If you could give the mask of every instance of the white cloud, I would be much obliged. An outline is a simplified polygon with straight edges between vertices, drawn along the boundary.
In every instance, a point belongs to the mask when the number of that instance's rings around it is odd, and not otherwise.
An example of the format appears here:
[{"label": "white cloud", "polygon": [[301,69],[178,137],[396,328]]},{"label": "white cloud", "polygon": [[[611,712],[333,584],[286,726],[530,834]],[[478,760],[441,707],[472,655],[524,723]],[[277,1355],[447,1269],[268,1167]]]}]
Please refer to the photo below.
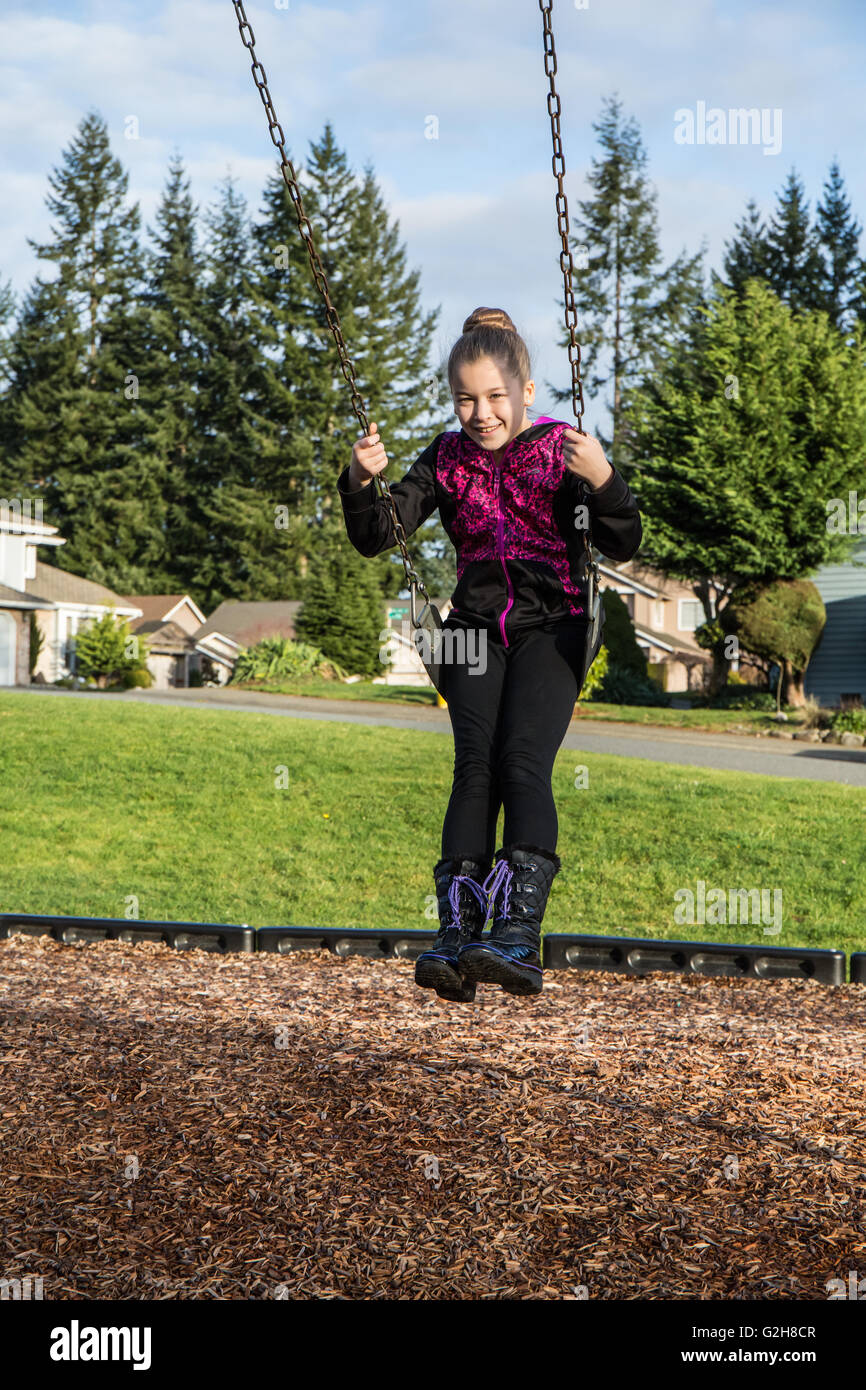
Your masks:
[{"label": "white cloud", "polygon": [[[538,346],[536,373],[567,383],[568,359],[558,346],[561,287],[540,11],[525,0],[352,0],[326,6],[290,0],[289,10],[277,10],[270,0],[247,0],[246,7],[292,159],[298,168],[328,119],[357,173],[368,159],[407,247],[407,263],[421,268],[424,303],[442,306],[442,346],[445,351],[476,304],[502,304]],[[769,211],[792,163],[798,165],[813,204],[832,156],[838,153],[855,210],[866,220],[866,172],[861,161],[863,37],[847,6],[714,0],[592,0],[584,11],[563,1],[554,7],[568,199],[574,213],[597,142],[593,128],[603,96],[616,90],[638,121],[649,156],[648,175],[658,188],[661,239],[666,260],[706,238],[716,264],[750,193]],[[47,177],[91,106],[108,121],[114,152],[130,172],[130,194],[151,226],[174,149],[180,152],[202,211],[230,168],[254,215],[277,158],[229,0],[69,0],[68,11],[41,16],[25,3],[4,10],[4,55],[0,62],[0,143],[4,196],[0,210],[0,279],[11,275],[19,291],[45,266],[31,255],[25,237],[48,238]],[[783,107],[783,153],[768,159],[757,148],[679,147],[673,141],[674,111],[699,99],[718,105]],[[123,120],[130,113],[140,117],[141,140],[123,139]],[[439,116],[439,140],[424,139],[424,118]]]}]

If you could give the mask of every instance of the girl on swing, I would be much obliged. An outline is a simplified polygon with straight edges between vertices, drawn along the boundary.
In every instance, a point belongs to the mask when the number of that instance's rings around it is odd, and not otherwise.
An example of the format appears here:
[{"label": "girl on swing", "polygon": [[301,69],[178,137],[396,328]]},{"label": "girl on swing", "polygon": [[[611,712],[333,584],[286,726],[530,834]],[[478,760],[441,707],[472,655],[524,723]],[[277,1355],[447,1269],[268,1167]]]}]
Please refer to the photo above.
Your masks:
[{"label": "girl on swing", "polygon": [[[448,377],[460,430],[440,433],[390,492],[407,539],[436,508],[457,555],[457,582],[445,628],[465,628],[466,650],[484,655],[475,665],[449,658],[462,649],[454,638],[443,639],[442,688],[453,730],[455,753],[453,786],[443,825],[440,860],[433,869],[440,926],[434,945],[416,959],[415,982],[449,1000],[472,1002],[477,982],[490,982],[515,995],[534,995],[542,990],[541,925],[552,882],[562,865],[557,853],[558,823],[551,783],[554,760],[575,711],[586,632],[584,541],[578,514],[585,507],[593,543],[610,559],[627,560],[637,552],[643,534],[637,504],[625,481],[607,460],[599,441],[547,416],[530,423],[525,410],[536,394],[526,346],[505,311],[480,307],[469,316],[448,360]],[[372,557],[396,543],[386,502],[370,484],[389,462],[374,421],[369,435],[359,438],[338,484],[349,540],[363,556]],[[503,846],[494,854],[499,807],[504,804]]]}]

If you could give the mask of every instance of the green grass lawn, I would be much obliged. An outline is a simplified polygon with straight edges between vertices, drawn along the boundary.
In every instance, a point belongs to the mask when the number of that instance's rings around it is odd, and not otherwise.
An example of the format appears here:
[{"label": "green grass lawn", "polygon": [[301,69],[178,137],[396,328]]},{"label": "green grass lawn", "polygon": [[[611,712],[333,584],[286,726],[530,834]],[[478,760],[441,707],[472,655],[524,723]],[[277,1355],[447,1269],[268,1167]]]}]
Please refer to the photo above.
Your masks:
[{"label": "green grass lawn", "polygon": [[[598,701],[584,701],[579,704],[579,718],[606,721],[612,721],[714,732],[752,733],[765,732],[780,727],[771,713],[748,709],[723,709],[693,708],[687,710],[663,707],[610,704]],[[786,708],[787,722],[780,726],[790,731],[803,726],[804,717],[802,709]]]},{"label": "green grass lawn", "polygon": [[[438,857],[453,768],[451,736],[248,713],[0,692],[0,911],[122,917],[135,896],[139,918],[231,923],[435,929],[432,869]],[[544,929],[866,950],[866,790],[838,785],[746,775],[563,750],[553,770],[563,868],[554,883]],[[674,919],[676,889],[695,889],[699,879],[709,888],[783,890],[782,933],[765,936],[762,924],[680,926]],[[589,787],[574,786],[578,762],[589,768]]]},{"label": "green grass lawn", "polygon": [[[755,733],[778,727],[770,713],[752,710],[694,709],[684,710],[650,706],[628,706],[585,700],[578,705],[576,717],[582,718],[701,730]],[[296,696],[309,696],[326,699],[378,701],[388,704],[436,705],[436,691],[430,686],[377,685],[370,680],[347,683],[314,676],[239,683],[227,688],[254,690]],[[784,727],[791,730],[802,725],[803,710],[786,706],[788,722]]]}]

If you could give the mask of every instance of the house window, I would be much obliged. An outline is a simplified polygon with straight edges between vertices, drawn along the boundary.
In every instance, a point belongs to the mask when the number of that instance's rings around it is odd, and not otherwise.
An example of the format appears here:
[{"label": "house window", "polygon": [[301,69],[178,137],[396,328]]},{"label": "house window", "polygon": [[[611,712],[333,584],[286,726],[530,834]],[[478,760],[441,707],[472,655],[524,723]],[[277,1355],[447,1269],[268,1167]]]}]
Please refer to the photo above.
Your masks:
[{"label": "house window", "polygon": [[66,617],[66,638],[64,650],[64,662],[69,674],[77,674],[76,646],[75,639],[79,629],[89,623],[93,617],[98,617],[98,613],[68,613]]},{"label": "house window", "polygon": [[705,620],[703,604],[697,600],[679,599],[678,604],[678,630],[694,632]]},{"label": "house window", "polygon": [[66,638],[63,653],[63,659],[64,665],[70,674],[75,674],[75,637],[79,624],[79,615],[69,613],[66,617]]},{"label": "house window", "polygon": [[664,600],[657,599],[653,601],[652,618],[652,624],[655,629],[663,629],[665,620],[665,605]]}]

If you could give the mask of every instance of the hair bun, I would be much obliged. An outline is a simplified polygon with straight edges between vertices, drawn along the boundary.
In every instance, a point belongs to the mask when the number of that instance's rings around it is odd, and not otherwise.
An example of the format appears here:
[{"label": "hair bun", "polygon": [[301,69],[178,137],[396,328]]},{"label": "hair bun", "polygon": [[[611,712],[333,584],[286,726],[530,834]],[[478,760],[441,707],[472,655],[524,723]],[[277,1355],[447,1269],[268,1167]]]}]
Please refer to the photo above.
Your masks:
[{"label": "hair bun", "polygon": [[479,327],[486,326],[498,328],[508,332],[518,333],[510,317],[504,310],[496,308],[480,307],[471,313],[464,323],[463,330],[464,335]]}]

